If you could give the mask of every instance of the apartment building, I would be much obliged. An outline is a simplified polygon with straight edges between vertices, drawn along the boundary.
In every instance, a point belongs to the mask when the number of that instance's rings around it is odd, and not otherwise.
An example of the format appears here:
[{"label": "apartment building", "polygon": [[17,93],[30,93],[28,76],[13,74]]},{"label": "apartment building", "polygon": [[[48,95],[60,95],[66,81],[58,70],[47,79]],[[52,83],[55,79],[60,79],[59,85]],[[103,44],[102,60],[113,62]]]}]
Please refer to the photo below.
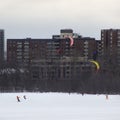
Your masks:
[{"label": "apartment building", "polygon": [[25,66],[23,65],[28,65],[34,60],[40,59],[47,58],[46,54],[48,53],[46,52],[47,42],[49,40],[35,39],[27,38],[25,39],[7,39],[7,62],[10,63],[16,64],[21,66],[21,65]]},{"label": "apartment building", "polygon": [[27,38],[25,39],[7,39],[7,61],[8,63],[21,64],[26,65],[24,64],[29,64],[33,61],[35,60],[48,59],[60,59],[60,57],[66,56],[70,56],[69,47],[69,41],[67,38],[66,40],[62,39],[35,39]]},{"label": "apartment building", "polygon": [[[63,39],[67,40],[66,39],[70,41],[69,37],[70,37],[72,38],[74,42],[72,47],[67,47],[70,49],[69,53],[70,51],[70,56],[77,57],[81,57],[86,60],[91,59],[93,59],[93,56],[95,56],[97,49],[97,45],[95,39],[96,38],[87,37],[83,37],[80,35],[76,33],[74,33],[72,29],[61,29],[60,31],[60,35],[53,35],[53,39]],[[66,46],[66,47],[69,46],[70,43],[69,42]]]},{"label": "apartment building", "polygon": [[103,49],[102,54],[108,56],[109,57],[110,55],[111,60],[119,64],[117,65],[120,65],[120,29],[105,29],[101,30],[101,35],[102,49],[102,51]]},{"label": "apartment building", "polygon": [[[54,35],[52,39],[34,39],[30,38],[22,39],[7,39],[7,62],[10,64],[15,64],[18,66],[23,67],[28,66],[32,68],[30,70],[31,74],[31,78],[36,79],[58,79],[58,78],[62,80],[65,79],[71,79],[72,77],[76,78],[76,79],[80,77],[80,71],[85,72],[91,71],[91,69],[95,69],[95,65],[93,67],[89,61],[90,59],[94,59],[93,57],[96,51],[96,42],[94,38],[86,37],[82,37],[78,34],[74,34],[72,30],[66,29],[65,30],[61,30],[61,31],[60,35]],[[71,38],[72,40],[72,45],[71,42]]]},{"label": "apartment building", "polygon": [[4,30],[2,29],[0,29],[0,62],[1,64],[4,60]]},{"label": "apartment building", "polygon": [[[64,29],[66,30],[61,30],[61,31],[60,35],[53,35],[55,36],[51,39],[34,39],[30,38],[22,39],[7,39],[7,60],[8,62],[23,63],[29,63],[34,60],[45,59],[61,59],[64,57],[80,57],[86,60],[91,59],[93,59],[93,55],[96,50],[96,42],[94,38],[86,37],[82,37],[79,35],[73,33],[73,30],[69,29]],[[70,36],[73,40],[73,44],[71,46],[71,41],[69,37]]]}]

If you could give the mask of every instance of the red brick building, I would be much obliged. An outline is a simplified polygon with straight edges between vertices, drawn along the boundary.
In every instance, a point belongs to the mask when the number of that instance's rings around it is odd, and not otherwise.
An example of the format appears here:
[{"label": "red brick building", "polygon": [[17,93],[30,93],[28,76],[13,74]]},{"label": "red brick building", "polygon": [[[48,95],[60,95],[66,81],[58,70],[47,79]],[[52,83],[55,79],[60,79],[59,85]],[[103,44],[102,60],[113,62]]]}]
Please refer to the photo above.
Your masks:
[{"label": "red brick building", "polygon": [[4,30],[0,29],[0,65],[4,60]]},{"label": "red brick building", "polygon": [[25,39],[8,39],[7,42],[7,59],[8,63],[13,63],[26,64],[30,63],[34,60],[47,59],[59,59],[63,57],[82,57],[87,60],[88,59],[92,59],[93,53],[95,50],[96,52],[95,39],[93,38],[82,38],[74,39],[74,43],[73,46],[70,46],[70,41],[68,38],[64,39],[34,39],[29,38]]},{"label": "red brick building", "polygon": [[[88,60],[93,58],[93,56],[96,51],[96,42],[94,38],[86,37],[82,37],[76,34],[75,37],[73,32],[72,30],[68,31],[64,30],[61,35],[56,35],[51,39],[34,39],[30,38],[22,39],[7,39],[7,62],[10,64],[15,64],[21,67],[23,67],[31,65],[31,78],[36,79],[58,79],[58,77],[63,80],[64,79],[72,79],[72,77],[76,77],[76,80],[80,75],[80,71],[89,71],[90,73],[91,69],[91,64]],[[71,46],[71,42],[70,38],[66,37],[65,36],[69,36],[73,38],[73,43]],[[65,32],[65,35],[64,36],[64,32]],[[96,67],[94,66],[92,66],[92,67]]]},{"label": "red brick building", "polygon": [[101,35],[102,49],[102,51],[103,49],[102,54],[107,56],[111,58],[112,61],[113,59],[113,61],[118,63],[119,66],[120,64],[120,29],[105,29],[101,30]]}]

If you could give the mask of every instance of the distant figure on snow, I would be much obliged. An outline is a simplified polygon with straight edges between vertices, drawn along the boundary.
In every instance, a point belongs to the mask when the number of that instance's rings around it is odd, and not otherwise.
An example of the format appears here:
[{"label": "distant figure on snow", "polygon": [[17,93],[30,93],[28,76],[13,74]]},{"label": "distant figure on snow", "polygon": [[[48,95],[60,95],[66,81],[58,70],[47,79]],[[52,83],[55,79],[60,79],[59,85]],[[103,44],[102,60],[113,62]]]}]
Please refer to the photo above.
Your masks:
[{"label": "distant figure on snow", "polygon": [[108,99],[108,95],[106,95],[106,99]]},{"label": "distant figure on snow", "polygon": [[84,93],[82,91],[82,96],[84,96]]},{"label": "distant figure on snow", "polygon": [[16,96],[18,102],[20,102],[20,97],[18,96]]},{"label": "distant figure on snow", "polygon": [[24,94],[23,98],[26,100],[26,96]]}]

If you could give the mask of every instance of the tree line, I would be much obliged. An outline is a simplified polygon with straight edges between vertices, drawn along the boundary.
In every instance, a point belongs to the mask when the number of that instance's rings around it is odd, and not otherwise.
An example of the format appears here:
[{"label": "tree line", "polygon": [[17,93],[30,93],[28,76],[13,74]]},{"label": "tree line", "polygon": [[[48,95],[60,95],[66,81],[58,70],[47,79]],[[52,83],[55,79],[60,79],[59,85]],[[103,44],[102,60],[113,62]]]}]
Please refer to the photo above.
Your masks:
[{"label": "tree line", "polygon": [[100,70],[98,71],[91,70],[89,71],[80,71],[80,76],[76,76],[75,73],[72,78],[68,79],[61,79],[57,78],[53,76],[52,79],[41,79],[33,80],[31,76],[31,66],[29,66],[26,68],[19,69],[21,68],[17,65],[8,65],[5,61],[4,63],[0,65],[0,92],[21,92],[25,91],[30,92],[61,92],[74,93],[72,92],[80,93],[99,94],[119,94],[120,92],[120,70],[118,64],[107,57],[103,63],[102,57],[100,61],[99,59],[100,65]]}]

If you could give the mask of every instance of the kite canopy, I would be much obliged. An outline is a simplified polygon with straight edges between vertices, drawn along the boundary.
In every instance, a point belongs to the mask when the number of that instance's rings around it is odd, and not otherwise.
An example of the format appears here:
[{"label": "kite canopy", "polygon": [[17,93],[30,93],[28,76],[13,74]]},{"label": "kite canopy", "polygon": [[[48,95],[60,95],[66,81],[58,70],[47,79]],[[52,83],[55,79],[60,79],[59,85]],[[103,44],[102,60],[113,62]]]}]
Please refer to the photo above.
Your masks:
[{"label": "kite canopy", "polygon": [[74,39],[70,36],[68,36],[64,38],[69,38],[70,40],[70,47],[72,47],[74,43]]},{"label": "kite canopy", "polygon": [[100,68],[100,66],[98,62],[93,60],[90,60],[90,62],[95,64],[98,71]]},{"label": "kite canopy", "polygon": [[73,38],[69,36],[68,38],[70,39],[70,47],[73,46],[74,42]]},{"label": "kite canopy", "polygon": [[[71,40],[70,41],[70,47],[72,47],[74,43],[74,39],[70,36],[66,36],[63,38]],[[62,54],[63,52],[63,50],[61,49],[57,49],[57,53]]]}]

